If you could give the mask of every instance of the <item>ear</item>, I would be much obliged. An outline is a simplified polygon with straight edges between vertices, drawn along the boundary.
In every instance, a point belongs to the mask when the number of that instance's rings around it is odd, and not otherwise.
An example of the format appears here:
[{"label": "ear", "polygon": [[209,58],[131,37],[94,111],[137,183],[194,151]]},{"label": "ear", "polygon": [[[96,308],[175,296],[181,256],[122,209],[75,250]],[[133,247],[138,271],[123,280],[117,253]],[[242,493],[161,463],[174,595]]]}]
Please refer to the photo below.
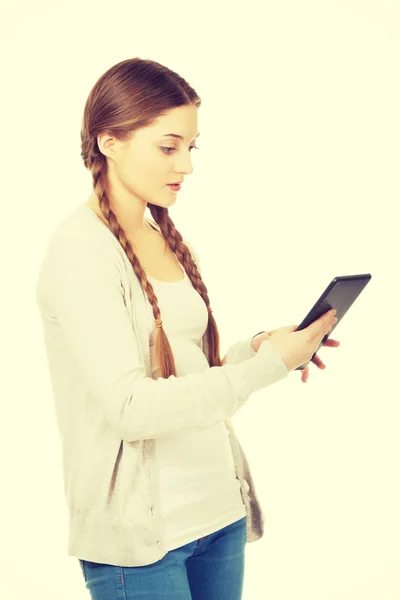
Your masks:
[{"label": "ear", "polygon": [[104,133],[97,135],[97,143],[100,150],[104,155],[109,157],[116,152],[117,148],[117,141],[114,137]]}]

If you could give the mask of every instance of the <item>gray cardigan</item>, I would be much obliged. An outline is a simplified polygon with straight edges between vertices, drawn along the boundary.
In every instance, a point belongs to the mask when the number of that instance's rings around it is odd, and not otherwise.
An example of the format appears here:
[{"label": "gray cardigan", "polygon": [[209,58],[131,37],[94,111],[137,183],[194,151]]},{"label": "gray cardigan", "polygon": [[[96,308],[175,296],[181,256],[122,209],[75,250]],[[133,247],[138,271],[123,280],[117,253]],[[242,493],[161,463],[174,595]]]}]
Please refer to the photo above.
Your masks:
[{"label": "gray cardigan", "polygon": [[[95,562],[121,566],[144,566],[160,560],[167,552],[163,545],[156,481],[155,438],[196,431],[224,421],[227,428],[241,493],[246,509],[246,541],[252,542],[262,538],[264,531],[263,514],[246,457],[233,429],[231,418],[249,398],[251,393],[288,377],[288,371],[280,355],[268,341],[263,341],[257,353],[251,346],[251,338],[240,340],[231,345],[222,360],[222,366],[178,377],[152,379],[146,312],[148,300],[121,245],[109,229],[89,207],[81,204],[59,224],[50,238],[37,280],[36,297],[42,320],[44,339],[50,374],[57,422],[61,440],[63,477],[69,527],[68,555]],[[199,258],[193,247],[184,239],[201,274]],[[204,335],[200,346],[207,357],[207,341]]]}]

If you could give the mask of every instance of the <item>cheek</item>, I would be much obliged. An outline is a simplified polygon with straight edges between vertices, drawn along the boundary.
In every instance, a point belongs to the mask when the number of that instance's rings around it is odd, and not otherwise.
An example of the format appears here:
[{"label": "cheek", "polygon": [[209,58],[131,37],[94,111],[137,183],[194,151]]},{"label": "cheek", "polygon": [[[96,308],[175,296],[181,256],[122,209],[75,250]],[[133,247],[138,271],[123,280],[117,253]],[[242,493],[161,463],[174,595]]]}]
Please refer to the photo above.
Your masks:
[{"label": "cheek", "polygon": [[124,156],[120,166],[120,175],[124,180],[145,190],[153,189],[162,187],[172,180],[173,174],[173,168],[172,161],[158,149],[156,147],[155,151],[128,153]]},{"label": "cheek", "polygon": [[125,156],[120,166],[120,173],[123,178],[131,183],[140,185],[149,178],[152,174],[151,162],[144,156],[136,153],[135,155],[130,154]]},{"label": "cheek", "polygon": [[167,184],[171,179],[173,168],[172,160],[165,156],[159,151],[158,155],[151,162],[149,161],[143,168],[153,180],[154,184],[158,187]]}]

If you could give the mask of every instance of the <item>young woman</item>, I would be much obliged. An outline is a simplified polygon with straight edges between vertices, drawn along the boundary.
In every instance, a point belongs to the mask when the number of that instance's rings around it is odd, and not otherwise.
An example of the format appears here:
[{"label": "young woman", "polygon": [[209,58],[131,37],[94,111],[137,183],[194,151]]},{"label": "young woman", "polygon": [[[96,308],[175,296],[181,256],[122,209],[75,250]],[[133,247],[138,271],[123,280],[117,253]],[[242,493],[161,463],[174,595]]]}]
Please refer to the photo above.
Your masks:
[{"label": "young woman", "polygon": [[[81,134],[83,163],[92,174],[93,193],[58,226],[52,236],[39,275],[37,290],[63,453],[63,472],[69,522],[68,554],[79,559],[86,587],[94,600],[140,599],[211,600],[240,600],[243,586],[245,545],[263,537],[263,515],[248,463],[229,420],[254,392],[286,378],[289,372],[309,359],[333,322],[329,312],[303,331],[291,333],[296,326],[265,332],[234,343],[220,360],[218,331],[196,251],[175,227],[168,210],[177,200],[179,187],[193,170],[191,159],[200,132],[198,126],[199,97],[184,79],[158,62],[134,58],[112,66],[94,85],[85,104]],[[144,218],[146,206],[154,219]]]}]

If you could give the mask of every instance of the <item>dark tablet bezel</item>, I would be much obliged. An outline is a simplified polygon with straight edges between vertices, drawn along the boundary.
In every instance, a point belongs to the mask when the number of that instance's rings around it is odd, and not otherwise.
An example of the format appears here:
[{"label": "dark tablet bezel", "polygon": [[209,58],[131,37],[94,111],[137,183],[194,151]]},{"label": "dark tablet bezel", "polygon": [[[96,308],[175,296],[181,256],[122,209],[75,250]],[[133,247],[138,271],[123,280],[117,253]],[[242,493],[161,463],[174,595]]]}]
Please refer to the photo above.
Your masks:
[{"label": "dark tablet bezel", "polygon": [[332,280],[295,331],[299,331],[307,327],[313,322],[331,309],[337,310],[335,316],[337,320],[330,332],[324,336],[310,360],[296,368],[295,370],[304,370],[323,344],[330,336],[341,320],[371,279],[371,274],[355,274],[357,275],[338,276],[332,279]]}]

